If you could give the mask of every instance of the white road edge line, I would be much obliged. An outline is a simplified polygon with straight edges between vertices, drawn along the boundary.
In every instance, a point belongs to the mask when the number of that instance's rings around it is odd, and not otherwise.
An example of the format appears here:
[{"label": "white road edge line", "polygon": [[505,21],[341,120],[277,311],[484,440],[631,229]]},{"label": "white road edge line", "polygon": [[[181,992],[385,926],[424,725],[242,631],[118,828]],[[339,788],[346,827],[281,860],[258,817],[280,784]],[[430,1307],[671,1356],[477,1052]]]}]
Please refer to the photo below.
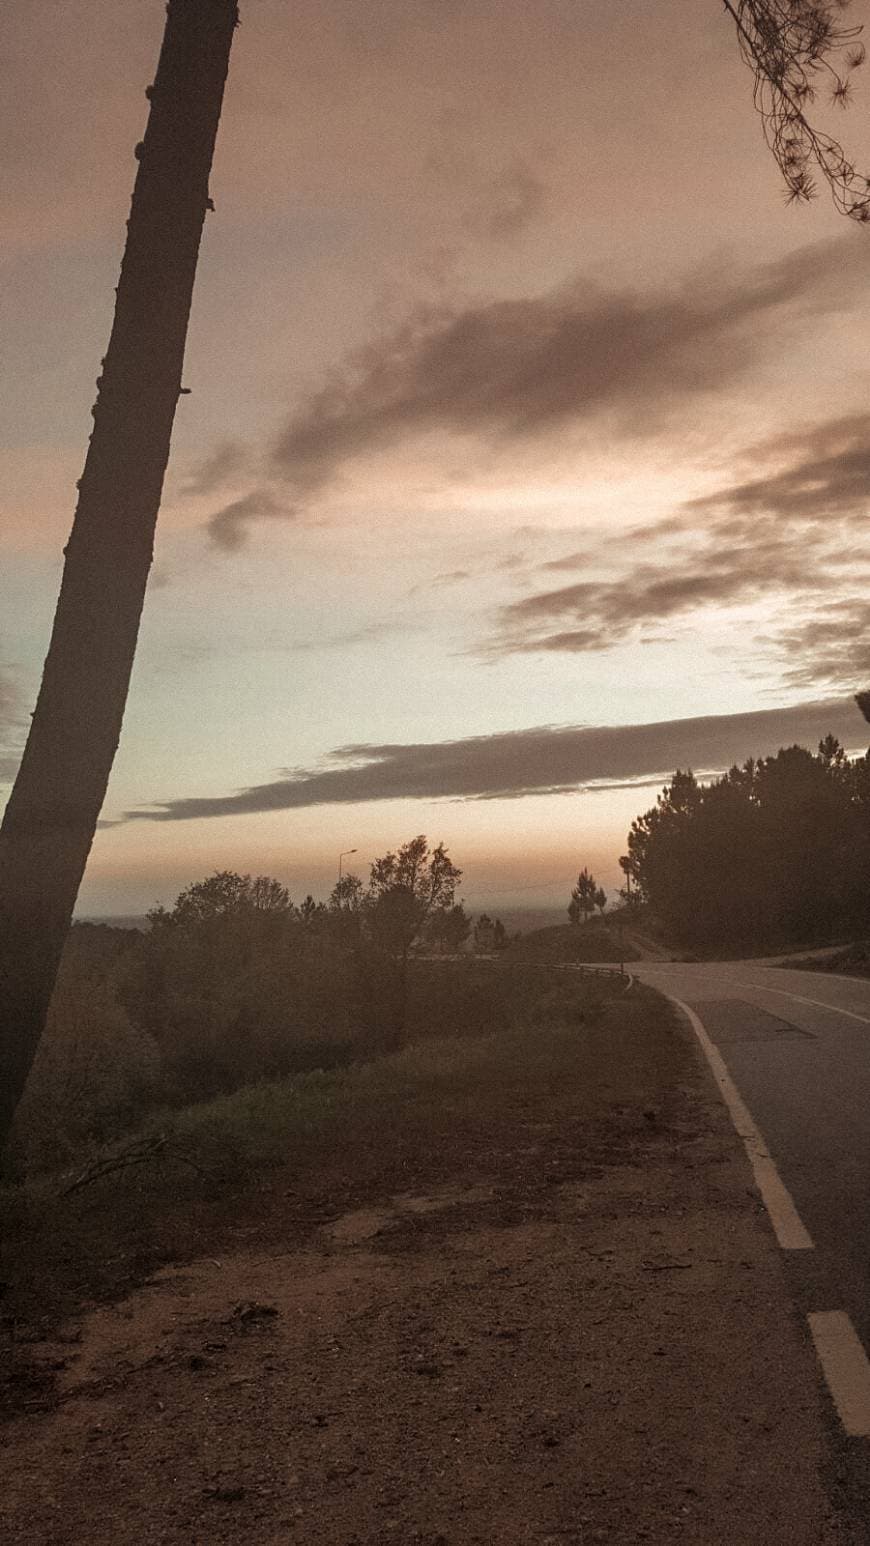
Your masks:
[{"label": "white road edge line", "polygon": [[[785,997],[801,1003],[820,1008],[855,1020],[863,1024],[870,1025],[870,1017],[858,1013],[836,1005],[761,983],[747,982],[735,978],[729,973],[714,973],[718,980],[752,991],[759,991]],[[870,979],[838,976],[834,980],[867,984]],[[672,969],[680,963],[645,963],[643,967],[663,965]],[[766,967],[765,970],[781,970],[787,968],[772,968]]]},{"label": "white road edge line", "polygon": [[798,994],[790,991],[761,984],[740,982],[734,979],[730,979],[738,986],[777,995],[792,999],[797,1002],[825,1009],[831,1012],[851,1018],[864,1024],[870,1025],[870,1017],[865,1016],[841,1007]]},{"label": "white road edge line", "polygon": [[827,1384],[845,1432],[853,1437],[870,1437],[870,1363],[848,1314],[843,1311],[820,1311],[808,1313],[809,1327]]},{"label": "white road edge line", "polygon": [[778,1243],[785,1250],[814,1249],[814,1243],[804,1225],[758,1129],[733,1082],[722,1058],[696,1013],[683,1001],[671,995],[667,995],[687,1018],[701,1046],[751,1164],[756,1184],[769,1214]]}]

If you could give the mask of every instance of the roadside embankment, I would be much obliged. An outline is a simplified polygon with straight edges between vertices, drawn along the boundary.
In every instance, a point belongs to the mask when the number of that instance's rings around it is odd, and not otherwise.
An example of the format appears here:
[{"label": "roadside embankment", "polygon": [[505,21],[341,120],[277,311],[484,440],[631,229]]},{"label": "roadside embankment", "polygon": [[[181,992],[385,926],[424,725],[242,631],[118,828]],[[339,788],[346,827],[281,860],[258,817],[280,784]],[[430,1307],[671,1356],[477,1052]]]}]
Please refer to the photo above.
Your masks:
[{"label": "roadside embankment", "polygon": [[[34,1215],[19,1267],[59,1264],[63,1248],[91,1252],[93,1298],[55,1319],[18,1321],[19,1408],[6,1427],[0,1469],[7,1542],[56,1546],[292,1542],[329,1546],[416,1542],[424,1546],[583,1541],[799,1546],[852,1541],[818,1479],[824,1451],[818,1376],[784,1289],[780,1261],[737,1140],[689,1037],[657,994],[565,972],[556,984],[543,972],[521,1021],[485,1033],[432,1037],[389,1058],[280,1086],[261,1086],[188,1114],[183,1139],[198,1162],[233,1143],[240,1173],[235,1185],[190,1170],[120,1172],[69,1196],[51,1249]],[[125,1263],[100,1278],[97,1254],[115,1228]]]}]

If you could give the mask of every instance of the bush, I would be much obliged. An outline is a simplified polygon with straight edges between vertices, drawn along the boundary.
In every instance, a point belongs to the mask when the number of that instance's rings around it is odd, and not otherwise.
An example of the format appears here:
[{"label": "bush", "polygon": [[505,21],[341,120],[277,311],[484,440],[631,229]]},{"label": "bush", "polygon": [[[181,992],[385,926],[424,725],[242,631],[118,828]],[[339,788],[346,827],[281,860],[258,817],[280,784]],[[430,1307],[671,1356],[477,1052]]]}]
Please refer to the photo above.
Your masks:
[{"label": "bush", "polygon": [[511,943],[508,951],[510,959],[546,962],[553,964],[590,963],[606,963],[617,964],[621,961],[629,961],[638,959],[638,951],[619,937],[618,932],[601,921],[593,920],[580,927],[569,924],[552,926],[531,932]]},{"label": "bush", "polygon": [[220,916],[154,928],[136,954],[124,963],[119,991],[132,1020],[159,1047],[169,1099],[183,1101],[213,1096],[263,1078],[279,1077],[312,1066],[347,1060],[358,1031],[352,962],[323,929],[306,928],[296,917]]},{"label": "bush", "polygon": [[[417,883],[444,888],[444,920],[453,928],[466,925],[451,897],[457,873],[440,847],[430,854],[422,838],[383,861],[370,896],[352,876],[328,909],[309,901],[296,909],[279,883],[223,871],[183,891],[173,911],[155,910],[148,933],[78,925],[71,933],[44,1037],[19,1114],[18,1151],[30,1171],[67,1163],[89,1147],[112,1141],[151,1110],[211,1101],[266,1082],[335,1071],[397,1051],[405,1044],[452,1036],[495,1036],[528,1024],[533,1007],[539,1023],[577,1023],[571,1006],[580,980],[542,971],[558,954],[534,954],[532,935],[526,943],[529,961],[502,952],[498,963],[467,957],[452,962],[412,957],[411,922],[433,918],[394,875],[395,867],[415,859]],[[593,929],[551,931],[589,939]]]},{"label": "bush", "polygon": [[14,1147],[28,1171],[57,1167],[83,1149],[114,1138],[140,1116],[159,1089],[160,1061],[156,1045],[142,1030],[134,1027],[119,1001],[111,980],[101,980],[94,969],[84,970],[71,952],[64,958],[45,1030],[16,1119]]}]

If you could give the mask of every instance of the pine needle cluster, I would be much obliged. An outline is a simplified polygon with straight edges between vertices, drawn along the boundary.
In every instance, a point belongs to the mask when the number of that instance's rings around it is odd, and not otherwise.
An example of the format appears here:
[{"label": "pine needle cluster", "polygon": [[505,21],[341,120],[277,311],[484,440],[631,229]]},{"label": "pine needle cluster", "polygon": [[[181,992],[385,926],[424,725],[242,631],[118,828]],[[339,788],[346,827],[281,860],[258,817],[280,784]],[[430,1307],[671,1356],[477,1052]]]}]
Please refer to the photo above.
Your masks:
[{"label": "pine needle cluster", "polygon": [[837,210],[860,223],[870,222],[870,177],[858,171],[838,141],[807,116],[820,96],[837,106],[846,107],[851,100],[854,74],[865,62],[866,52],[860,37],[862,27],[846,25],[845,14],[852,0],[724,0],[725,8],[735,21],[740,49],[755,78],[754,102],[762,120],[765,138],[783,174],[788,201],[807,201],[816,195],[818,175],[829,184]]}]

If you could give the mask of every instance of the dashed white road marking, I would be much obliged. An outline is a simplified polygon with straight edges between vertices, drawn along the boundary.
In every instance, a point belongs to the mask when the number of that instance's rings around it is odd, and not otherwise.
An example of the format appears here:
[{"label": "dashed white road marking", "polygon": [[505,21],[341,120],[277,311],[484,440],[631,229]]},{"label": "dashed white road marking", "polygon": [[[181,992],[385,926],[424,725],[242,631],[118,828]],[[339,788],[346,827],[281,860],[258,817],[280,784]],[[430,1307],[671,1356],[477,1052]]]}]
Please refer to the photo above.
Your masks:
[{"label": "dashed white road marking", "polygon": [[810,1330],[831,1395],[846,1433],[858,1437],[870,1437],[870,1363],[850,1318],[845,1311],[819,1311],[808,1314]]},{"label": "dashed white road marking", "polygon": [[[779,1243],[785,1249],[813,1249],[813,1243],[751,1117],[736,1088],[719,1053],[698,1016],[686,1003],[668,994],[687,1017],[701,1045],[745,1148]],[[870,1361],[847,1311],[810,1311],[808,1322],[815,1349],[832,1399],[846,1435],[870,1439]],[[868,1025],[869,1017],[785,990],[729,979],[735,986],[758,989],[847,1016]]]},{"label": "dashed white road marking", "polygon": [[814,1243],[803,1223],[758,1129],[740,1095],[721,1056],[696,1013],[683,1001],[668,995],[689,1021],[705,1055],[716,1082],[729,1110],[736,1130],[744,1144],[758,1188],[769,1214],[778,1243],[784,1250],[814,1249]]}]

